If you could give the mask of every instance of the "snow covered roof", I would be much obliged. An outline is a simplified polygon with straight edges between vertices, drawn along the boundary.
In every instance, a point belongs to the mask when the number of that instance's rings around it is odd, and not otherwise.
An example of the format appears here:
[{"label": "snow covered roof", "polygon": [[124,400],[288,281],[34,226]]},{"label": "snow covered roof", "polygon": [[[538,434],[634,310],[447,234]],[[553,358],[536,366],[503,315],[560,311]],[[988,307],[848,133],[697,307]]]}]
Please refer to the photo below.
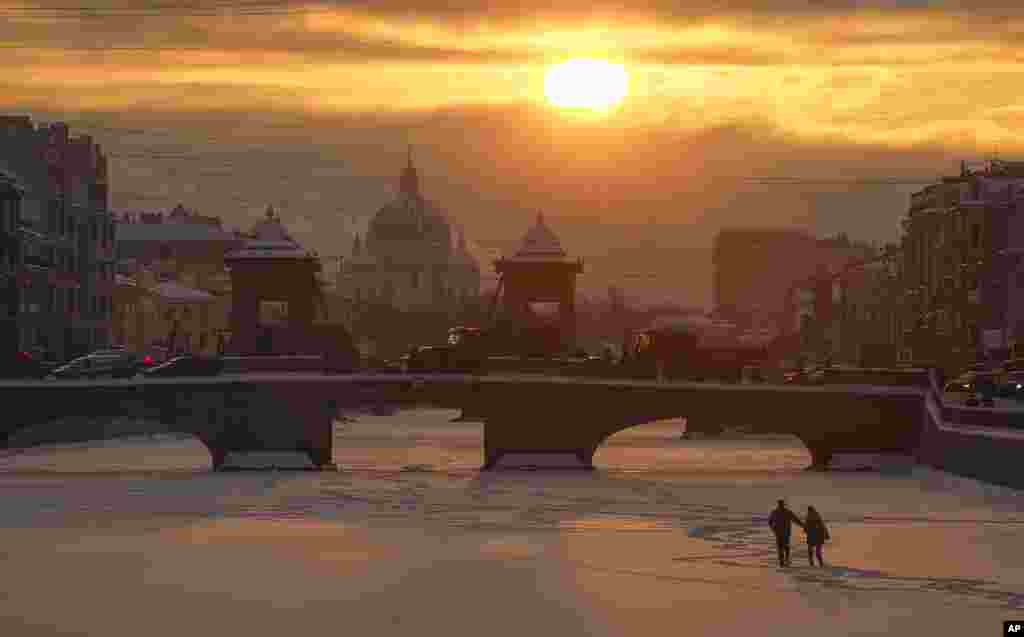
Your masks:
[{"label": "snow covered roof", "polygon": [[568,255],[562,247],[559,239],[547,225],[544,221],[543,214],[539,212],[535,225],[529,229],[522,239],[519,248],[513,256],[514,259],[534,260],[551,259],[563,259]]},{"label": "snow covered roof", "polygon": [[119,242],[132,241],[152,241],[156,242],[173,241],[233,241],[237,240],[232,234],[214,226],[196,223],[169,223],[165,224],[137,223],[115,223],[115,240]]},{"label": "snow covered roof", "polygon": [[225,260],[244,259],[297,259],[312,258],[308,252],[294,244],[289,244],[281,242],[265,242],[253,241],[247,243],[242,249],[231,252],[225,256]]},{"label": "snow covered roof", "polygon": [[672,332],[696,332],[704,330],[711,326],[712,322],[710,319],[699,315],[690,315],[684,316],[674,315],[672,316],[660,316],[655,318],[651,324],[651,329],[662,330]]},{"label": "snow covered roof", "polygon": [[265,219],[254,226],[252,233],[256,241],[265,242],[296,243],[289,235],[277,216],[272,206],[268,206]]},{"label": "snow covered roof", "polygon": [[197,303],[212,302],[215,297],[207,292],[186,286],[173,281],[165,281],[151,288],[150,291],[160,297],[164,302],[171,303]]},{"label": "snow covered roof", "polygon": [[241,248],[226,255],[225,260],[244,259],[298,259],[311,258],[310,254],[296,241],[290,237],[271,206],[267,208],[265,219],[254,226],[252,233],[253,238],[247,241]]}]

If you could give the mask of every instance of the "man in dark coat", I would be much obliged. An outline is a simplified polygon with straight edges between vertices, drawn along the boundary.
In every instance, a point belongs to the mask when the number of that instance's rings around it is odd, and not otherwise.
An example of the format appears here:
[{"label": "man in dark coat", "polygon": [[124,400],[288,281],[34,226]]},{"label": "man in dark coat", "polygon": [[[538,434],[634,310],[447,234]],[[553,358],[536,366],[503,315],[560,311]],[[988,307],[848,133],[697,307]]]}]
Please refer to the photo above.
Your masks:
[{"label": "man in dark coat", "polygon": [[803,524],[795,514],[785,506],[785,500],[779,499],[777,508],[773,510],[769,517],[768,523],[774,534],[776,539],[779,562],[782,568],[791,564],[790,547],[791,532],[793,523],[803,528]]}]

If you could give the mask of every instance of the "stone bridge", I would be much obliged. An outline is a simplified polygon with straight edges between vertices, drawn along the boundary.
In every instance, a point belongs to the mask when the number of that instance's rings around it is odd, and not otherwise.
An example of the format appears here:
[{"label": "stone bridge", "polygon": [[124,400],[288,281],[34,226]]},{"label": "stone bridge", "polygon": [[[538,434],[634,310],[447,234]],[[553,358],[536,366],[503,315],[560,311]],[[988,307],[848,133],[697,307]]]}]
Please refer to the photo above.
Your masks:
[{"label": "stone bridge", "polygon": [[258,451],[295,451],[305,453],[317,467],[333,467],[333,420],[341,410],[379,405],[407,408],[426,406],[460,409],[467,418],[483,422],[485,469],[535,462],[539,454],[558,465],[591,468],[595,450],[612,434],[635,425],[675,417],[728,426],[748,426],[753,432],[793,434],[810,450],[813,467],[826,468],[835,451],[913,452],[918,445],[924,414],[925,388],[854,385],[799,386],[749,385],[570,378],[549,376],[475,376],[451,374],[354,374],[278,373],[179,379],[131,379],[102,381],[0,382],[0,394],[6,413],[0,428],[0,442],[27,426],[71,416],[109,417],[136,416],[157,420],[175,431],[193,435],[209,449],[214,469],[224,468],[228,454]]}]

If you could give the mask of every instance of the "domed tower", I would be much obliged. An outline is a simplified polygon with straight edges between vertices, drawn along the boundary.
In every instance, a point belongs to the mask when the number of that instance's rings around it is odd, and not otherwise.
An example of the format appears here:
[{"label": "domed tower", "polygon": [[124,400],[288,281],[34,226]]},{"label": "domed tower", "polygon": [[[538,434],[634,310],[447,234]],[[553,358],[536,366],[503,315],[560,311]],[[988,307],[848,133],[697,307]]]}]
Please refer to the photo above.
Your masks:
[{"label": "domed tower", "polygon": [[389,258],[398,254],[407,254],[420,260],[445,260],[450,253],[451,226],[445,214],[435,205],[424,197],[420,189],[418,173],[413,161],[410,149],[406,165],[400,174],[396,199],[381,208],[371,221],[364,246],[368,254]]},{"label": "domed tower", "polygon": [[265,218],[253,227],[250,237],[239,249],[225,255],[225,264],[230,272],[232,285],[231,330],[231,351],[242,354],[265,353],[319,353],[319,345],[311,337],[317,302],[321,297],[320,283],[317,274],[321,269],[320,261],[291,238],[272,208],[268,206]]},{"label": "domed tower", "polygon": [[569,258],[557,237],[544,221],[543,214],[539,212],[535,225],[524,235],[519,248],[512,256],[499,259],[494,263],[499,279],[497,297],[502,299],[499,319],[504,328],[524,334],[537,327],[531,303],[554,303],[558,304],[556,343],[549,343],[546,352],[556,348],[567,352],[575,347],[576,331],[575,306],[575,277],[583,271],[582,260]]},{"label": "domed tower", "polygon": [[361,254],[352,258],[352,297],[365,305],[389,305],[403,311],[420,311],[436,313],[452,312],[461,300],[472,294],[478,294],[479,286],[472,283],[472,272],[464,258],[459,255],[452,223],[442,209],[423,194],[417,168],[410,151],[405,165],[399,174],[395,199],[379,209],[372,219],[361,246]]},{"label": "domed tower", "polygon": [[404,196],[407,200],[418,201],[421,199],[418,174],[413,162],[411,146],[409,146],[408,153],[407,164],[402,173],[399,180],[399,193]]}]

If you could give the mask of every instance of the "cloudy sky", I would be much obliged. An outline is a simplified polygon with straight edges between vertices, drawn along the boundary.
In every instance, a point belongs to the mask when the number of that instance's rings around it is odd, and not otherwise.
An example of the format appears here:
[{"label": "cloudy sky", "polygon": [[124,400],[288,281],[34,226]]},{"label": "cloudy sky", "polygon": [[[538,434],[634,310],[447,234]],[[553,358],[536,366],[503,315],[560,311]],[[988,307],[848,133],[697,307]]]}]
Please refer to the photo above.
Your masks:
[{"label": "cloudy sky", "polygon": [[[427,194],[445,205],[485,256],[521,235],[538,209],[543,209],[569,249],[592,263],[586,284],[597,289],[613,279],[646,294],[663,294],[686,302],[706,303],[710,294],[710,240],[721,227],[794,225],[876,241],[894,241],[913,183],[876,184],[875,179],[918,180],[955,172],[960,158],[1024,157],[1024,10],[1017,1],[977,3],[936,0],[704,2],[653,0],[646,2],[439,2],[389,0],[311,3],[252,0],[0,2],[0,109],[48,121],[63,119],[95,137],[110,154],[114,208],[166,208],[180,201],[238,225],[249,225],[267,203],[278,205],[297,236],[324,253],[344,254],[352,231],[389,198],[408,143],[413,144]],[[612,111],[590,114],[560,108],[545,100],[545,72],[553,65],[580,56],[622,63],[629,74],[629,95]],[[817,180],[798,185],[764,185],[751,176]]]}]

